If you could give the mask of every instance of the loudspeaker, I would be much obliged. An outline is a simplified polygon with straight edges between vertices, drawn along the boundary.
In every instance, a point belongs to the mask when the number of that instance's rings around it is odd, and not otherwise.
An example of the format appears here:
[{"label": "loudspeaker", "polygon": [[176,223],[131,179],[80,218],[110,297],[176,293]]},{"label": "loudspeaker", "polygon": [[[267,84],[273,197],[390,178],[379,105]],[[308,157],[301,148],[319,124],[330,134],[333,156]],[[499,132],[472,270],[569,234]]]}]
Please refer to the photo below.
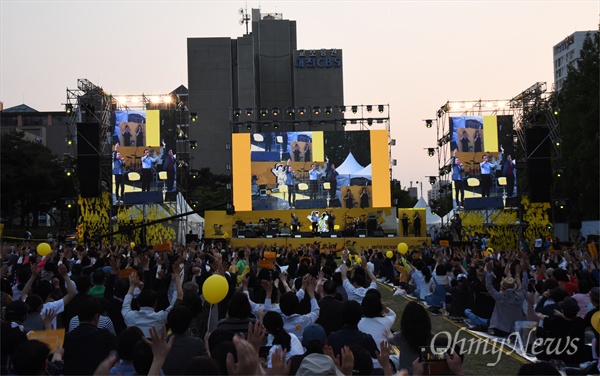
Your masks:
[{"label": "loudspeaker", "polygon": [[331,199],[329,202],[329,207],[332,208],[342,208],[340,200],[337,198],[334,199]]},{"label": "loudspeaker", "polygon": [[365,229],[360,229],[356,230],[356,236],[359,237],[366,237],[367,235],[367,230]]},{"label": "loudspeaker", "polygon": [[88,155],[99,155],[100,143],[100,130],[99,123],[95,122],[91,123],[77,123],[77,156]]},{"label": "loudspeaker", "polygon": [[148,192],[133,192],[125,193],[124,198],[124,204],[128,205],[132,205],[148,203],[163,203],[163,196],[161,191],[150,191]]},{"label": "loudspeaker", "polygon": [[79,182],[80,194],[83,198],[100,197],[100,158],[98,154],[95,155],[88,155],[78,156],[77,159],[78,170],[77,175]]},{"label": "loudspeaker", "polygon": [[374,230],[372,236],[375,237],[384,237],[385,235],[384,231],[376,230]]},{"label": "loudspeaker", "polygon": [[351,229],[346,229],[342,231],[342,236],[345,237],[355,237],[356,235],[356,231]]},{"label": "loudspeaker", "polygon": [[464,202],[464,206],[465,210],[471,210],[492,209],[501,209],[504,207],[503,202],[501,197],[481,197],[479,198],[465,198]]},{"label": "loudspeaker", "polygon": [[310,238],[314,236],[312,232],[300,232],[295,235],[298,235],[303,238]]},{"label": "loudspeaker", "polygon": [[177,191],[171,191],[165,193],[165,201],[168,202],[173,202],[177,200]]},{"label": "loudspeaker", "polygon": [[528,157],[527,162],[528,177],[530,189],[529,198],[531,202],[551,202],[552,175],[551,158],[551,141],[549,135],[549,127],[534,126],[526,129],[526,146]]},{"label": "loudspeaker", "polygon": [[303,200],[296,200],[296,201],[295,205],[296,209],[303,209],[322,208],[326,208],[327,206],[326,199],[307,199]]}]

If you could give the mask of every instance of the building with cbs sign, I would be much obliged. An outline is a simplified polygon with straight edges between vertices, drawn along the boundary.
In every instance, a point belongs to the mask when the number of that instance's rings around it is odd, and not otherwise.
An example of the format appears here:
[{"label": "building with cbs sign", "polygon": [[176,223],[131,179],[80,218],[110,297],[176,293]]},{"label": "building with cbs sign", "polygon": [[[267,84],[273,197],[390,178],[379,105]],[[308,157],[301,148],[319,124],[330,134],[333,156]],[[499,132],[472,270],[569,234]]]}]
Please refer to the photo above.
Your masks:
[{"label": "building with cbs sign", "polygon": [[[344,104],[343,89],[343,57],[342,50],[330,47],[313,46],[309,49],[297,49],[296,21],[283,19],[282,14],[261,14],[259,9],[253,9],[251,16],[251,32],[237,38],[187,38],[188,64],[189,112],[198,114],[198,121],[190,125],[189,139],[197,141],[197,148],[191,151],[191,167],[195,169],[209,167],[213,173],[231,173],[231,141],[233,133],[283,132],[317,130],[335,130],[338,114],[315,113],[314,109],[337,108]],[[308,111],[304,117],[300,116],[299,109]]]}]

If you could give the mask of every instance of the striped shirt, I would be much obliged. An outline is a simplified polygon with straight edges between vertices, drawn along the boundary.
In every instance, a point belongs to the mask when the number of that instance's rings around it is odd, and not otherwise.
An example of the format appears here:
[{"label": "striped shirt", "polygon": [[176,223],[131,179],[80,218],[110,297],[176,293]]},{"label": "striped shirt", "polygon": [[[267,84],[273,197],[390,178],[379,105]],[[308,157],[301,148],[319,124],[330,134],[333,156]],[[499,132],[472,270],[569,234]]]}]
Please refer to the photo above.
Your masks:
[{"label": "striped shirt", "polygon": [[[116,336],[116,333],[112,322],[110,318],[106,316],[100,315],[98,325],[97,323],[97,328],[100,329],[105,329],[112,333],[112,334]],[[76,314],[70,321],[68,329],[68,333],[72,331],[80,325],[80,322],[78,317]]]}]

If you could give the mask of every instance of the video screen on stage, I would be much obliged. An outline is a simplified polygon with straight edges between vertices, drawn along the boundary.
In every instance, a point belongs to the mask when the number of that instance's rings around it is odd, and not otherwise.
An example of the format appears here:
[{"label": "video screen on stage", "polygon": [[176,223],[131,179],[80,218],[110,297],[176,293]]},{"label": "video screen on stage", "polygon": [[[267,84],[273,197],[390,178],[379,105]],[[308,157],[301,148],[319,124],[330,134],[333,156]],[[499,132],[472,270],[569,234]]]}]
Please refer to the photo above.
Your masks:
[{"label": "video screen on stage", "polygon": [[[465,191],[464,198],[489,197],[501,197],[507,199],[517,196],[514,138],[516,134],[513,127],[513,115],[499,115],[497,116],[462,116],[449,118],[450,143],[451,153],[452,180],[462,179],[462,185]],[[457,201],[456,182],[453,186],[454,207],[462,204],[460,195]]]},{"label": "video screen on stage", "polygon": [[181,148],[178,141],[185,141],[179,111],[161,110],[118,110],[113,112],[112,145],[112,183],[113,204],[139,204],[147,202],[161,202],[167,197],[172,197],[178,191],[177,178],[178,169],[185,168],[186,164],[182,156],[178,159],[178,152]]},{"label": "video screen on stage", "polygon": [[254,133],[250,135],[251,149],[251,168],[252,210],[285,210],[293,208],[367,208],[373,206],[372,199],[371,136],[369,131],[335,132],[270,132]]}]

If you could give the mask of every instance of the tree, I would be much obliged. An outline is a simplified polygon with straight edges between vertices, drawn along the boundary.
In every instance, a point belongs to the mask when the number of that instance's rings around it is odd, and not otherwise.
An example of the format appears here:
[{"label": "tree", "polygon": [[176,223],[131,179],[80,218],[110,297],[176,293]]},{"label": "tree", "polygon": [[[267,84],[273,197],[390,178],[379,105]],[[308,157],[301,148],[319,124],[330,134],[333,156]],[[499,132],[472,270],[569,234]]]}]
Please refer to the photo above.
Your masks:
[{"label": "tree", "polygon": [[[38,213],[45,211],[50,204],[62,201],[70,187],[69,182],[64,175],[62,164],[52,152],[44,145],[26,140],[24,132],[17,130],[13,130],[2,134],[0,159],[2,165],[1,174],[1,194],[2,215],[8,217],[11,224],[13,218],[20,217],[22,226],[31,226],[36,227],[38,223]],[[32,223],[29,223],[29,213],[32,213]],[[72,196],[73,192],[68,195]]]},{"label": "tree", "polygon": [[568,216],[571,221],[588,220],[599,220],[600,155],[599,144],[599,126],[600,122],[599,107],[599,32],[592,35],[588,34],[584,41],[577,64],[568,67],[568,75],[561,90],[554,96],[560,110],[558,120],[560,125],[562,142],[561,147],[562,160],[558,161],[563,170],[562,178],[557,182],[553,197],[567,199]]}]

